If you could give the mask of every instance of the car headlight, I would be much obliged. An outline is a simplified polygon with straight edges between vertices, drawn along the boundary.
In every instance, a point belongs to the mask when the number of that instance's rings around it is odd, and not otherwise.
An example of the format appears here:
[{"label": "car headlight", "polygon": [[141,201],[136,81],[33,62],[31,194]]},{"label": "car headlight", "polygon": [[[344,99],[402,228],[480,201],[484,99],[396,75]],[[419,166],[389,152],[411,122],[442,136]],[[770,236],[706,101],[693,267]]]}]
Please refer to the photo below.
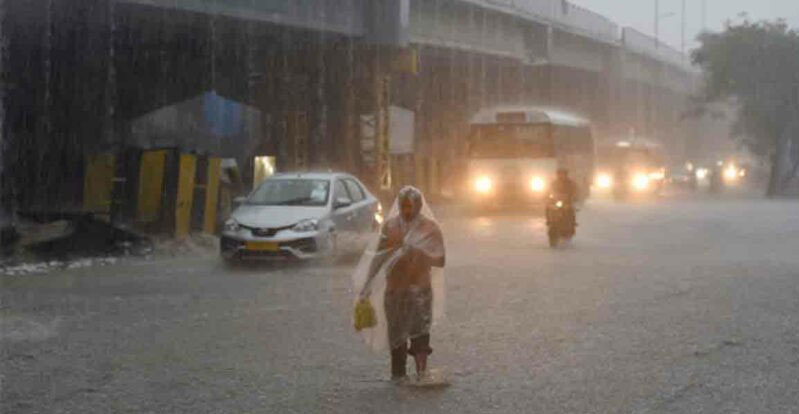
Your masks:
[{"label": "car headlight", "polygon": [[490,192],[493,187],[493,183],[490,177],[486,176],[480,176],[475,182],[475,190],[479,193],[485,194]]},{"label": "car headlight", "polygon": [[632,181],[633,187],[637,190],[644,190],[648,188],[649,184],[649,177],[645,174],[636,174],[633,179],[633,183]]},{"label": "car headlight", "polygon": [[240,227],[239,223],[235,220],[231,218],[231,219],[227,220],[224,225],[224,230],[227,231],[234,232],[239,231]]},{"label": "car headlight", "polygon": [[298,222],[292,229],[296,232],[308,232],[318,230],[319,222],[315,219],[308,219]]},{"label": "car headlight", "polygon": [[660,171],[656,171],[649,174],[649,179],[657,181],[665,179],[665,172],[661,170]]},{"label": "car headlight", "polygon": [[704,168],[698,168],[700,169],[696,169],[696,178],[700,180],[706,179],[709,173],[708,169]]},{"label": "car headlight", "polygon": [[596,183],[599,188],[606,189],[611,187],[613,183],[613,179],[611,175],[606,173],[604,173],[597,176]]},{"label": "car headlight", "polygon": [[546,188],[546,183],[544,179],[541,177],[537,176],[532,178],[530,184],[532,191],[540,193],[544,191]]}]

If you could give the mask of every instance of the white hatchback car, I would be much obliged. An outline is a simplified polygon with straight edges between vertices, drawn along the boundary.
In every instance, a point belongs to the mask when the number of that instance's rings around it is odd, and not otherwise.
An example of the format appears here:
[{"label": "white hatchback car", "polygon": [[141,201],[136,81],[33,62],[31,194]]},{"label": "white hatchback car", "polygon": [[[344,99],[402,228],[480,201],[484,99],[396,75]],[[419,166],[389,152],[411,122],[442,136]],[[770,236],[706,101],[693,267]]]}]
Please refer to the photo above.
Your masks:
[{"label": "white hatchback car", "polygon": [[359,180],[349,174],[339,173],[292,173],[276,175],[266,180],[247,197],[239,200],[240,204],[225,223],[220,242],[220,251],[223,258],[230,261],[242,259],[277,259],[282,258],[311,259],[334,254],[341,243],[361,239],[360,236],[375,232],[382,220],[382,209],[378,201]]}]

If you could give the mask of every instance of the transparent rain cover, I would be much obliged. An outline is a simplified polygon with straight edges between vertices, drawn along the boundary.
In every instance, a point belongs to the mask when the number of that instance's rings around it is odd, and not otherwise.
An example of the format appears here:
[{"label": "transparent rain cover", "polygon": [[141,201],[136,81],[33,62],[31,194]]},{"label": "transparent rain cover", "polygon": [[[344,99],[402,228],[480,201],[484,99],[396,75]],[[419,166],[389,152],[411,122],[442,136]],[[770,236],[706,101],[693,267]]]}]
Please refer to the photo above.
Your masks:
[{"label": "transparent rain cover", "polygon": [[[437,261],[445,259],[445,248],[442,233],[432,212],[420,191],[412,187],[404,187],[398,194],[379,234],[370,242],[353,274],[353,281],[355,289],[355,303],[361,299],[362,291],[375,309],[377,317],[377,326],[361,330],[360,334],[366,343],[375,351],[384,350],[388,344],[391,348],[402,346],[408,339],[428,333],[433,323],[438,323],[443,319],[445,306],[445,282],[443,268],[418,263],[419,260]],[[407,221],[400,215],[400,201],[408,196],[414,204],[414,211],[418,212],[412,220]],[[414,284],[405,289],[397,289],[395,285],[403,285],[403,279],[422,281],[429,277],[430,289]],[[415,269],[417,274],[407,274],[404,269]],[[392,321],[392,330],[389,334],[389,317]]]}]

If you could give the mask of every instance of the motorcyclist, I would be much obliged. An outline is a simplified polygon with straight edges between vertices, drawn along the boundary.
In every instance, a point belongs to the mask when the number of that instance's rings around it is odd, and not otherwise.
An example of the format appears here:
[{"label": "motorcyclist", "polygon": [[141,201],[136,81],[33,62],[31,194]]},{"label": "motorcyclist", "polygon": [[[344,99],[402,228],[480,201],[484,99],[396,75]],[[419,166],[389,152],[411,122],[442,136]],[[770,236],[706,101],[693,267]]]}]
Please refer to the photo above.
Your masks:
[{"label": "motorcyclist", "polygon": [[576,183],[569,177],[567,168],[559,168],[557,171],[557,175],[550,186],[550,197],[562,201],[569,214],[572,222],[576,225],[576,217],[574,205],[577,200],[578,193]]},{"label": "motorcyclist", "polygon": [[557,176],[550,186],[551,194],[568,205],[572,207],[577,199],[577,184],[568,176],[568,170],[564,168],[559,168],[557,171]]}]

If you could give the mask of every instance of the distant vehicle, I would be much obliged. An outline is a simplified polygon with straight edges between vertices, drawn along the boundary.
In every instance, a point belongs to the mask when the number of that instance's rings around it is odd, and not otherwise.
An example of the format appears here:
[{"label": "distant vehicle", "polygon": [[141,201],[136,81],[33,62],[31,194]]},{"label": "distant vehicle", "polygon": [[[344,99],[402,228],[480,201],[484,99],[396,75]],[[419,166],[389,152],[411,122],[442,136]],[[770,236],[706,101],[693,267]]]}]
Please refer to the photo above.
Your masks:
[{"label": "distant vehicle", "polygon": [[348,243],[359,239],[358,235],[365,235],[377,229],[382,219],[382,209],[378,201],[359,180],[350,175],[341,173],[295,173],[275,175],[261,183],[248,197],[238,200],[240,204],[225,223],[220,242],[221,256],[231,263],[241,259],[310,259],[334,255],[339,247],[339,243]]},{"label": "distant vehicle", "polygon": [[672,187],[684,189],[693,191],[697,189],[698,185],[697,168],[692,162],[687,162],[682,165],[675,165],[671,167],[665,181]]},{"label": "distant vehicle", "polygon": [[548,194],[547,188],[558,168],[566,168],[578,186],[580,197],[584,198],[588,195],[593,174],[595,149],[589,121],[567,113],[531,107],[499,108],[481,111],[472,119],[470,135],[468,139],[467,172],[465,186],[466,198],[472,206],[480,207],[538,202],[543,204]]},{"label": "distant vehicle", "polygon": [[666,170],[661,150],[658,145],[619,141],[616,145],[600,147],[598,151],[598,172],[595,179],[594,188],[599,191],[613,194],[617,198],[624,198],[632,194],[643,195],[658,195],[665,184]]},{"label": "distant vehicle", "polygon": [[704,188],[710,193],[720,193],[726,188],[736,187],[748,183],[751,170],[751,164],[747,163],[738,163],[734,161],[723,161],[719,160],[714,163],[710,163],[696,168],[694,176],[697,187]]}]

